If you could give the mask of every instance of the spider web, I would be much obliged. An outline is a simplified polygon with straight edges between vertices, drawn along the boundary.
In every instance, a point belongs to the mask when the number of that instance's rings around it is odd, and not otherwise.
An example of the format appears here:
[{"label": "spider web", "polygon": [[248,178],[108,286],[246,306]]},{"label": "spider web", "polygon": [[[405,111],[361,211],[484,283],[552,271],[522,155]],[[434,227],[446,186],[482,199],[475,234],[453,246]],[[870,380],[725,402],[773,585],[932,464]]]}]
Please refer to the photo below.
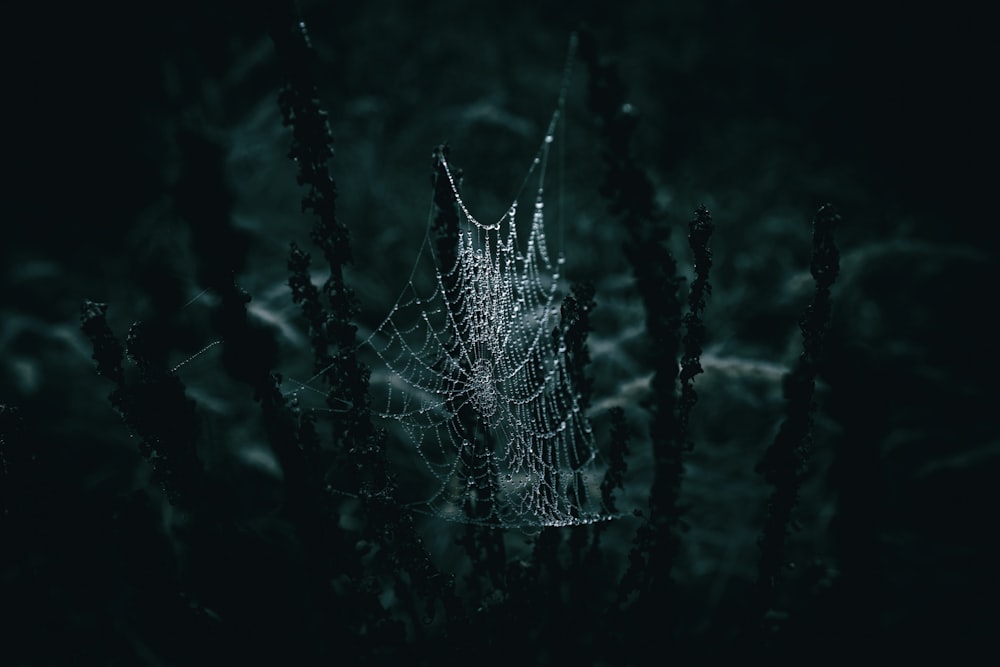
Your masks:
[{"label": "spider web", "polygon": [[[560,322],[560,269],[565,260],[561,254],[552,259],[546,240],[544,188],[549,157],[564,106],[573,54],[572,42],[558,104],[544,138],[519,191],[506,212],[494,223],[486,224],[473,216],[459,191],[453,169],[443,154],[438,156],[461,215],[455,264],[445,268],[435,253],[430,221],[410,279],[389,314],[365,342],[378,356],[385,370],[373,377],[374,409],[384,418],[395,421],[413,444],[431,476],[432,493],[421,508],[443,519],[500,527],[533,527],[569,525],[603,520],[593,434],[567,366],[566,347]],[[531,217],[523,245],[518,233],[520,196],[536,181]],[[416,287],[421,266],[434,272],[425,289]]]}]

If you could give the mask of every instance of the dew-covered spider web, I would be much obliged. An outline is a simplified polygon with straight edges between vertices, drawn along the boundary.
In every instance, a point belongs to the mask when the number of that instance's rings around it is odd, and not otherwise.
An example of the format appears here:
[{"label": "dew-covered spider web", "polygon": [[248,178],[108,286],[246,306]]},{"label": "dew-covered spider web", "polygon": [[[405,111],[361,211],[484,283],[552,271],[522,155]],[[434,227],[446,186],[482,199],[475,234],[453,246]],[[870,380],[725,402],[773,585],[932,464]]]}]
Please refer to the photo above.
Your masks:
[{"label": "dew-covered spider web", "polygon": [[431,220],[409,280],[387,316],[364,342],[380,359],[372,379],[373,410],[398,425],[429,471],[431,495],[420,507],[443,519],[501,527],[529,527],[572,525],[607,518],[602,512],[593,433],[567,367],[566,343],[560,322],[562,254],[553,255],[546,238],[545,186],[550,156],[564,109],[573,54],[572,42],[558,103],[522,185],[508,209],[491,222],[475,217],[460,192],[457,174],[444,153],[438,153],[440,172],[446,179],[459,213],[458,239],[451,267],[444,265]]}]

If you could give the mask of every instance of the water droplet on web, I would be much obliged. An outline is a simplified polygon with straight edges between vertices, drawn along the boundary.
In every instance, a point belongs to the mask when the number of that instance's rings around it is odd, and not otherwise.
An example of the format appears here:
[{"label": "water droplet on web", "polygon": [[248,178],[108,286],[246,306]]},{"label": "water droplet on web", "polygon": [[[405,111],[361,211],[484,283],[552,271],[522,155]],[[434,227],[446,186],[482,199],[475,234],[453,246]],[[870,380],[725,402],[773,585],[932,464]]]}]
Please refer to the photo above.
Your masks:
[{"label": "water droplet on web", "polygon": [[[539,176],[534,194],[519,191],[508,203],[505,217],[489,226],[475,219],[459,193],[449,165],[445,165],[464,223],[455,244],[454,264],[443,267],[433,252],[420,254],[432,265],[432,275],[423,264],[415,266],[406,288],[382,324],[364,341],[381,361],[383,369],[373,368],[372,386],[379,389],[380,415],[395,420],[440,484],[425,506],[436,516],[451,521],[467,522],[464,503],[480,493],[489,494],[491,527],[566,525],[590,520],[601,512],[585,494],[562,493],[570,462],[593,461],[594,438],[568,367],[568,341],[551,336],[560,316],[560,277],[566,257],[547,248],[544,197],[558,182],[542,172],[558,130],[558,109],[543,134],[543,144],[534,155],[525,155],[527,176]],[[497,441],[496,453],[477,452],[480,443],[465,434],[466,418],[474,419],[476,430]],[[534,214],[521,228],[528,238],[519,238],[515,214],[524,207],[520,215]]]}]

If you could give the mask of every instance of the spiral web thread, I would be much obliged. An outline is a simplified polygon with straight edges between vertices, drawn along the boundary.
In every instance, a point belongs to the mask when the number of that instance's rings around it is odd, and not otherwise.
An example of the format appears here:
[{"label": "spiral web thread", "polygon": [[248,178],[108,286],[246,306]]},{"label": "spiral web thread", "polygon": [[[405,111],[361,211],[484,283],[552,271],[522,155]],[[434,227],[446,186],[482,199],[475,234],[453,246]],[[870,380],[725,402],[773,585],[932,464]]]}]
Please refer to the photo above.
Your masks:
[{"label": "spiral web thread", "polygon": [[[433,492],[422,508],[444,519],[500,527],[539,527],[587,523],[606,518],[601,508],[593,433],[567,369],[566,348],[560,326],[560,270],[564,257],[551,258],[545,235],[544,185],[549,156],[564,105],[573,53],[572,42],[559,99],[543,141],[511,206],[495,223],[485,224],[472,215],[458,190],[452,168],[442,155],[442,164],[461,213],[456,263],[445,271],[435,255],[430,222],[410,279],[387,317],[365,342],[379,357],[385,370],[373,376],[374,410],[398,424],[415,446],[432,477]],[[518,199],[535,176],[537,184],[526,243],[522,247],[517,228]],[[435,278],[423,295],[414,283],[423,258],[429,258]]]}]

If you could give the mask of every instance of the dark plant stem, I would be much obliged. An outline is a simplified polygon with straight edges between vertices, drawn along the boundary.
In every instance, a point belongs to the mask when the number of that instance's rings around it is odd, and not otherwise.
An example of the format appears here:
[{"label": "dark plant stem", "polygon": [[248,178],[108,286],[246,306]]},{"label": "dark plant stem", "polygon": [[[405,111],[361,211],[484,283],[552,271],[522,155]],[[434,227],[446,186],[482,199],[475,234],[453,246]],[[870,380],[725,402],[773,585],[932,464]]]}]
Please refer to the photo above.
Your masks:
[{"label": "dark plant stem", "polygon": [[712,264],[712,254],[708,244],[715,227],[708,209],[703,205],[696,209],[695,216],[690,223],[688,237],[694,260],[695,277],[691,285],[688,302],[689,309],[683,320],[686,330],[683,340],[683,352],[680,375],[681,391],[678,409],[678,428],[686,439],[685,448],[689,450],[694,446],[688,438],[688,430],[691,412],[697,401],[697,393],[693,385],[693,379],[704,371],[700,359],[707,336],[707,332],[702,315],[706,306],[707,298],[711,293],[709,275]]},{"label": "dark plant stem", "polygon": [[812,436],[813,418],[816,408],[814,400],[815,383],[823,351],[823,344],[831,313],[831,288],[839,271],[839,252],[834,242],[833,233],[841,218],[828,203],[819,209],[813,221],[813,233],[811,271],[815,285],[813,300],[800,317],[799,326],[802,334],[803,348],[795,367],[784,379],[784,392],[786,403],[786,415],[777,435],[756,469],[773,488],[768,503],[767,517],[760,540],[760,554],[755,594],[751,611],[757,622],[763,624],[768,613],[773,611],[777,600],[784,563],[786,544],[801,484],[805,476]]},{"label": "dark plant stem", "polygon": [[617,407],[610,409],[611,427],[611,445],[609,455],[608,467],[601,485],[602,501],[605,508],[611,513],[617,512],[616,501],[614,490],[619,489],[624,490],[625,475],[628,469],[626,458],[629,453],[629,434],[624,409]]},{"label": "dark plant stem", "polygon": [[315,58],[305,25],[289,7],[272,25],[272,37],[284,81],[278,100],[285,126],[292,128],[292,142],[288,156],[298,167],[298,182],[308,189],[302,200],[302,210],[314,213],[310,240],[324,255],[329,273],[319,294],[311,287],[308,256],[296,247],[292,247],[289,261],[290,281],[294,300],[301,305],[310,327],[310,339],[313,345],[315,368],[329,388],[327,403],[338,415],[339,427],[333,435],[339,450],[349,450],[354,444],[378,437],[369,419],[367,386],[369,371],[356,357],[356,327],[352,321],[359,308],[354,293],[344,280],[344,268],[352,259],[347,227],[339,221],[336,212],[337,187],[327,164],[333,155],[332,138],[326,113],[321,107],[312,74]]},{"label": "dark plant stem", "polygon": [[[137,321],[129,330],[125,351],[106,322],[107,305],[87,300],[81,305],[81,327],[92,344],[98,373],[112,381],[115,387],[109,396],[110,401],[133,433],[140,437],[139,450],[151,465],[154,475],[171,503],[183,509],[192,509],[198,506],[203,492],[203,467],[196,453],[197,427],[194,401],[186,396],[184,384],[164,367],[165,349],[162,332]],[[123,352],[127,352],[138,370],[138,381],[131,386],[125,380]]]},{"label": "dark plant stem", "polygon": [[571,293],[565,297],[561,306],[559,328],[552,334],[557,335],[560,330],[566,347],[566,367],[572,386],[578,395],[577,402],[584,413],[590,406],[593,381],[586,375],[586,369],[591,360],[587,339],[591,329],[590,315],[596,304],[594,300],[595,288],[591,282],[575,283],[571,288]]},{"label": "dark plant stem", "polygon": [[[654,480],[649,499],[649,513],[636,538],[629,565],[620,585],[620,601],[624,602],[632,592],[659,603],[674,597],[665,593],[671,586],[671,570],[680,546],[681,510],[678,502],[683,474],[683,436],[676,416],[679,366],[681,312],[680,283],[676,262],[666,246],[666,235],[655,207],[653,183],[632,155],[631,144],[638,119],[636,109],[627,101],[625,87],[613,65],[600,61],[594,36],[586,32],[581,35],[580,52],[590,71],[589,103],[603,132],[606,170],[601,192],[608,198],[610,211],[618,217],[627,235],[625,253],[632,266],[646,314],[646,326],[650,341],[650,361],[653,372],[651,397],[646,407],[652,415],[650,430],[654,462]],[[672,628],[672,614],[666,614],[661,627]]]},{"label": "dark plant stem", "polygon": [[[456,264],[459,240],[459,211],[455,195],[446,171],[445,161],[449,159],[449,146],[442,144],[433,150],[433,161],[432,186],[434,190],[433,198],[435,210],[433,227],[437,260],[443,277],[452,276]],[[462,174],[461,169],[452,174],[457,188],[461,187]],[[446,290],[450,295],[455,289],[455,280],[446,278],[450,284],[446,284]]]},{"label": "dark plant stem", "polygon": [[460,616],[451,578],[438,573],[415,530],[411,515],[401,508],[396,498],[396,485],[389,471],[385,430],[375,428],[371,421],[368,385],[370,371],[357,359],[355,315],[359,311],[354,292],[344,281],[344,268],[351,260],[348,230],[336,216],[337,187],[327,164],[333,155],[332,136],[325,111],[321,107],[313,74],[314,54],[305,25],[291,3],[274,3],[270,17],[271,33],[284,82],[278,99],[285,125],[292,128],[292,144],[288,156],[298,165],[298,182],[308,188],[301,209],[313,212],[312,243],[322,251],[330,273],[322,287],[322,301],[308,286],[308,256],[293,246],[289,262],[293,299],[301,305],[310,325],[316,370],[328,386],[327,402],[335,415],[334,443],[338,454],[356,476],[351,482],[369,518],[365,534],[379,546],[382,566],[408,572],[417,593],[426,601],[428,616],[433,617],[435,601],[441,599],[449,616]]}]

